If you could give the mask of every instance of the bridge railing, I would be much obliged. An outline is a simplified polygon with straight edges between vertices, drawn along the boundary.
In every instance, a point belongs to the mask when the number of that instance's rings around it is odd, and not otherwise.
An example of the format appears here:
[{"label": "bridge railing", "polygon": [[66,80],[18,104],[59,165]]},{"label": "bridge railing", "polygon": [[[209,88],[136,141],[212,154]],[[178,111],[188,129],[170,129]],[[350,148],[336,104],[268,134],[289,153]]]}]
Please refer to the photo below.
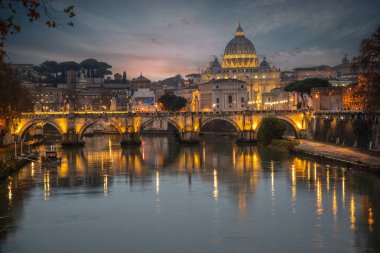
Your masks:
[{"label": "bridge railing", "polygon": [[294,113],[307,112],[307,110],[246,110],[244,111],[212,111],[206,112],[202,111],[194,112],[167,112],[163,111],[151,112],[140,112],[118,111],[65,111],[43,112],[30,112],[22,113],[22,117],[36,117],[47,116],[45,117],[54,116],[61,116],[66,117],[70,115],[73,116],[77,115],[80,116],[143,116],[141,117],[168,116],[195,115],[222,115],[226,116],[231,115],[246,115],[259,114],[268,115],[289,114]]}]

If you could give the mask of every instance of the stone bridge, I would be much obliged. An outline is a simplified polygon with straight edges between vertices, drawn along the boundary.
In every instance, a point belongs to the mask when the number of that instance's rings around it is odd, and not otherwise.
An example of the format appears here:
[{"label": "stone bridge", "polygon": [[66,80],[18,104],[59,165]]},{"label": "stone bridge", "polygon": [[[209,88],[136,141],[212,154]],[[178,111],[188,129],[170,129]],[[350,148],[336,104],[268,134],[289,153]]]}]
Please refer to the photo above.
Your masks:
[{"label": "stone bridge", "polygon": [[246,111],[224,112],[166,112],[144,113],[136,113],[117,111],[91,112],[81,112],[51,112],[23,113],[21,118],[16,128],[14,129],[13,134],[18,141],[22,140],[29,128],[35,125],[43,125],[48,124],[56,128],[62,137],[62,145],[73,145],[84,144],[83,137],[86,129],[95,124],[101,122],[105,122],[115,127],[122,137],[122,144],[139,144],[142,131],[152,124],[170,124],[176,129],[180,141],[186,143],[195,143],[199,141],[199,133],[205,125],[215,120],[221,120],[229,122],[236,129],[238,142],[252,142],[256,141],[258,132],[261,126],[262,119],[266,117],[274,117],[288,122],[294,129],[296,137],[302,136],[305,131],[309,129],[311,116],[308,112],[300,111]]}]

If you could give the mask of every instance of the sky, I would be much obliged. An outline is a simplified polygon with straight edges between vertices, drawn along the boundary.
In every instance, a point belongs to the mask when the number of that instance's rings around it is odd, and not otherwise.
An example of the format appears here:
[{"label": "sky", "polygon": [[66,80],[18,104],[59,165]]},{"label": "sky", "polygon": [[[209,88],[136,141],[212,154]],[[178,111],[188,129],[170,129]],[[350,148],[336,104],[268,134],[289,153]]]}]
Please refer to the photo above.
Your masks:
[{"label": "sky", "polygon": [[[74,27],[61,26],[56,29],[49,29],[41,22],[31,24],[20,18],[22,33],[9,36],[5,44],[10,62],[39,64],[46,60],[54,60],[58,62],[73,60],[79,62],[90,57],[109,63],[114,73],[126,71],[128,80],[142,74],[152,80],[158,80],[178,74],[184,75],[198,72],[207,67],[209,62],[216,56],[221,59],[226,45],[233,37],[239,21],[246,35],[253,43],[260,61],[265,55],[271,64],[283,70],[291,70],[296,67],[323,65],[333,66],[340,63],[343,56],[347,53],[349,60],[358,53],[360,42],[371,35],[380,24],[380,0],[234,0],[83,0],[79,1],[69,0],[54,0],[51,5],[58,10],[72,3],[75,7],[76,16],[73,20]],[[57,14],[59,21],[63,18]]]}]

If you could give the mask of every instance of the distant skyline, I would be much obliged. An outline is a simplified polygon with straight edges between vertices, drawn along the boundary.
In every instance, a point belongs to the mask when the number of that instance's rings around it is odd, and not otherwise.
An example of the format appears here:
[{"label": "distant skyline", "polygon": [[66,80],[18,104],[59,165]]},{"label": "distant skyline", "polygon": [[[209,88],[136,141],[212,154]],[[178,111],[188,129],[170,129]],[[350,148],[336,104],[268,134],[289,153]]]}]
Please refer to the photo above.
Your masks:
[{"label": "distant skyline", "polygon": [[126,71],[129,79],[141,74],[155,81],[179,74],[186,75],[206,68],[215,55],[220,59],[228,42],[232,39],[240,21],[246,35],[253,43],[261,62],[264,55],[270,63],[283,70],[291,70],[296,67],[321,65],[323,64],[332,66],[340,63],[342,57],[347,54],[350,59],[357,54],[361,41],[372,34],[379,25],[380,1],[376,0],[359,1],[355,0],[321,0],[317,1],[307,0],[252,0],[240,1],[218,0],[169,0],[133,1],[111,0],[107,1],[93,0],[91,1],[53,1],[55,6],[75,5],[77,16],[73,19],[74,27],[60,27],[56,29],[50,29],[40,22],[31,24],[23,20],[21,33],[9,36],[5,46],[11,62],[39,64],[46,60],[65,61],[73,60],[79,62],[87,58],[93,58],[111,64],[113,73]]}]

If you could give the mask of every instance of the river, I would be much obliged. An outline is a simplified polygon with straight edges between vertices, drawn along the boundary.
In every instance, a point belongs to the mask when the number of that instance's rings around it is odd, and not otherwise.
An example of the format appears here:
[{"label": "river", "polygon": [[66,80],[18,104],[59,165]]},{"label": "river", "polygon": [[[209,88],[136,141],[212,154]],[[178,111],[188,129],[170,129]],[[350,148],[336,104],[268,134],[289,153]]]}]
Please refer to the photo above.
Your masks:
[{"label": "river", "polygon": [[141,147],[120,148],[118,136],[87,137],[85,148],[61,150],[62,164],[55,169],[43,169],[39,163],[31,163],[0,185],[0,252],[232,252],[380,252],[380,177],[371,173],[352,171],[337,164],[317,163],[309,158],[302,158],[286,153],[253,146],[237,146],[231,137],[207,138],[204,143],[194,146],[182,146],[175,143],[173,138],[165,136],[143,136]]}]

